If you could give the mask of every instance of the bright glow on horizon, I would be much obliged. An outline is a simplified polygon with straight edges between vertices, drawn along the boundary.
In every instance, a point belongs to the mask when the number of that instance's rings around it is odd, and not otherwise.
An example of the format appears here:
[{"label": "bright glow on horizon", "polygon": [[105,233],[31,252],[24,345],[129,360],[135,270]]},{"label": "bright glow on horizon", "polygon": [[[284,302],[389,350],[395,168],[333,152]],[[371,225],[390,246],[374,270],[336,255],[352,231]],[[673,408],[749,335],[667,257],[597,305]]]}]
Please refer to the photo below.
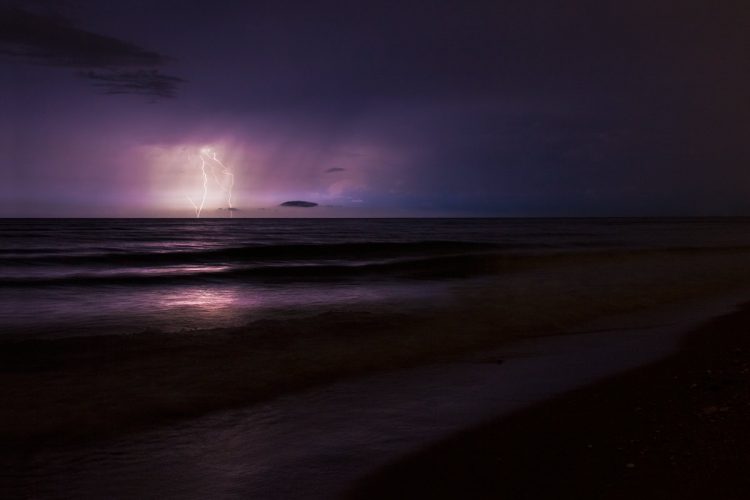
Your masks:
[{"label": "bright glow on horizon", "polygon": [[[126,171],[133,183],[140,182],[145,188],[130,198],[149,210],[148,215],[200,218],[361,216],[402,214],[403,210],[383,206],[396,196],[393,175],[401,176],[402,167],[395,155],[374,147],[358,144],[329,151],[308,142],[272,141],[267,138],[259,137],[237,139],[230,135],[207,136],[203,134],[170,143],[158,143],[139,146],[132,153],[138,157],[136,164],[144,166],[145,178],[136,170]],[[304,200],[319,203],[318,207],[308,210],[284,208],[279,205],[290,200]],[[341,170],[330,171],[331,165],[339,165]]]}]

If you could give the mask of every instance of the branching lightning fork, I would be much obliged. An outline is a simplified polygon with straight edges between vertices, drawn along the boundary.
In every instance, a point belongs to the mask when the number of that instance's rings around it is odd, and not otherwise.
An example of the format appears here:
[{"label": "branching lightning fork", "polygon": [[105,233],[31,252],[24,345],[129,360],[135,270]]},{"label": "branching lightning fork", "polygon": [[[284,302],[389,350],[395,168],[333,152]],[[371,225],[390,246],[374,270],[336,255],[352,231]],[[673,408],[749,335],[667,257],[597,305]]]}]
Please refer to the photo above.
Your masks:
[{"label": "branching lightning fork", "polygon": [[188,199],[193,206],[196,214],[196,218],[200,218],[201,212],[205,204],[207,193],[208,177],[206,171],[206,163],[204,158],[202,154],[200,156],[201,166],[201,170],[203,181],[203,191],[201,200],[199,205],[197,204],[188,196]]},{"label": "branching lightning fork", "polygon": [[[234,175],[229,168],[218,159],[217,154],[212,148],[204,147],[199,153],[201,173],[203,180],[203,191],[200,204],[196,204],[188,195],[188,199],[195,209],[196,218],[199,218],[204,207],[208,191],[208,175],[206,170],[207,164],[207,160],[211,161],[211,173],[218,187],[222,190],[226,197],[227,205],[227,210],[232,218],[234,210],[232,203],[232,191],[234,184]],[[216,170],[216,164],[221,168],[220,173],[225,177],[226,181],[222,182],[217,175]]]}]

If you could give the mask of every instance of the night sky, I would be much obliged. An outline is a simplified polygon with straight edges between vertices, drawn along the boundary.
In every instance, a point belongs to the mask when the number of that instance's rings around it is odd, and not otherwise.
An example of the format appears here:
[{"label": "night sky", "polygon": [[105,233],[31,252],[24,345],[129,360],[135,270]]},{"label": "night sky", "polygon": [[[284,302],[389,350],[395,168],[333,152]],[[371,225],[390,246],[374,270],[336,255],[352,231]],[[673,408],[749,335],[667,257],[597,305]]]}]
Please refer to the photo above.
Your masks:
[{"label": "night sky", "polygon": [[[448,216],[750,215],[750,2],[640,0],[443,2],[380,2],[131,0],[3,1],[0,5],[0,216],[195,216],[191,201],[201,197],[201,148],[210,148],[234,175],[234,216]],[[225,179],[210,170],[204,216],[226,217]],[[287,200],[307,200],[320,204],[313,208],[278,208]]]}]

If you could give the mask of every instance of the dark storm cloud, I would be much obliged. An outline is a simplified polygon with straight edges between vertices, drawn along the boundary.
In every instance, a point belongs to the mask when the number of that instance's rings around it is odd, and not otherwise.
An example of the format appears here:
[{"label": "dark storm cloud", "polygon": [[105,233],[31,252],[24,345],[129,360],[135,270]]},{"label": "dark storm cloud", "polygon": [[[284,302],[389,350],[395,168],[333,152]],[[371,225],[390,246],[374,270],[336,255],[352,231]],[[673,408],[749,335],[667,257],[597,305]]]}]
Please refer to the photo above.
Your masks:
[{"label": "dark storm cloud", "polygon": [[[317,193],[365,202],[368,206],[423,207],[487,214],[560,215],[750,213],[750,147],[750,59],[750,2],[693,0],[538,0],[354,2],[339,0],[221,0],[211,3],[183,0],[132,0],[125,2],[77,0],[76,27],[47,11],[35,9],[35,21],[46,28],[27,28],[11,46],[5,34],[2,46],[27,62],[72,67],[103,92],[172,95],[180,80],[157,72],[167,61],[162,52],[174,55],[191,86],[179,106],[150,110],[112,100],[112,112],[88,116],[87,96],[71,98],[68,87],[39,83],[34,68],[23,68],[30,84],[6,77],[9,91],[28,96],[27,102],[54,101],[70,115],[65,127],[110,146],[115,122],[127,144],[194,145],[213,142],[230,144],[249,159],[236,184],[252,195],[281,192],[284,199],[305,199]],[[53,165],[59,158],[52,149],[37,149],[34,135],[46,125],[52,137],[60,120],[39,103],[34,125],[28,129],[26,151]],[[51,167],[39,166],[39,191],[53,194]],[[28,106],[19,104],[14,120],[31,120]],[[149,176],[140,173],[128,181],[137,187]],[[113,182],[100,192],[116,193],[123,187]],[[92,152],[88,164],[99,164],[98,152]],[[86,168],[70,160],[70,172]],[[99,167],[102,176],[118,167]],[[118,33],[115,39],[94,33]],[[51,32],[64,41],[53,43]]]},{"label": "dark storm cloud", "polygon": [[215,108],[265,113],[281,122],[304,122],[332,146],[350,134],[392,147],[404,155],[401,169],[368,169],[368,175],[383,177],[370,180],[382,192],[397,178],[399,202],[408,204],[410,199],[439,206],[476,206],[483,211],[515,209],[522,213],[544,214],[691,212],[703,198],[706,206],[720,207],[727,198],[743,204],[750,152],[744,139],[750,131],[750,65],[746,55],[750,49],[750,3],[654,0],[611,1],[605,0],[428,2],[420,1],[356,3],[331,1],[230,3],[222,4],[222,46],[212,46],[210,66],[214,72],[230,66],[232,78],[207,97]]},{"label": "dark storm cloud", "polygon": [[713,83],[715,69],[732,70],[732,60],[742,55],[737,43],[743,41],[745,7],[727,8],[694,1],[675,2],[504,1],[459,3],[408,1],[395,6],[387,2],[373,2],[364,7],[347,2],[311,2],[292,8],[288,2],[275,2],[262,8],[238,7],[238,24],[225,31],[241,33],[245,56],[241,67],[252,76],[250,101],[285,106],[321,106],[336,112],[393,99],[421,100],[454,98],[468,100],[486,97],[533,101],[541,106],[567,101],[587,110],[596,110],[604,99],[611,108],[626,109],[633,103],[663,99],[670,85],[673,98],[698,89],[688,89],[700,82]]},{"label": "dark storm cloud", "polygon": [[345,168],[337,167],[333,167],[326,170],[325,169],[325,173],[333,173],[346,171],[346,169]]},{"label": "dark storm cloud", "polygon": [[156,71],[141,70],[131,72],[119,71],[107,73],[97,73],[93,71],[81,72],[79,76],[91,80],[94,86],[101,89],[106,94],[138,94],[166,98],[175,97],[177,85],[184,81],[180,78],[161,74]]},{"label": "dark storm cloud", "polygon": [[156,97],[173,97],[182,79],[160,73],[156,68],[165,65],[169,60],[166,56],[118,39],[77,28],[68,20],[58,15],[32,12],[8,5],[0,6],[0,55],[10,60],[42,65],[82,69],[77,74],[110,94],[143,94]]}]

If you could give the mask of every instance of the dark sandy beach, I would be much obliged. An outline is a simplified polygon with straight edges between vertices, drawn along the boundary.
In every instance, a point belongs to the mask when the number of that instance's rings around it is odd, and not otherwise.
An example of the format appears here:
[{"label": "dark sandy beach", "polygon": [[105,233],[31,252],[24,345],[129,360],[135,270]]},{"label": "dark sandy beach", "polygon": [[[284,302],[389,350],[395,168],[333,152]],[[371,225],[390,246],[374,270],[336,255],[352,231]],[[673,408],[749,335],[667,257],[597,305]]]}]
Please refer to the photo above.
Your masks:
[{"label": "dark sandy beach", "polygon": [[679,352],[658,363],[619,375],[461,434],[390,465],[362,480],[351,492],[350,498],[487,498],[520,499],[559,498],[623,499],[644,498],[745,499],[749,493],[750,435],[750,304],[735,313],[712,320],[689,334]]}]

